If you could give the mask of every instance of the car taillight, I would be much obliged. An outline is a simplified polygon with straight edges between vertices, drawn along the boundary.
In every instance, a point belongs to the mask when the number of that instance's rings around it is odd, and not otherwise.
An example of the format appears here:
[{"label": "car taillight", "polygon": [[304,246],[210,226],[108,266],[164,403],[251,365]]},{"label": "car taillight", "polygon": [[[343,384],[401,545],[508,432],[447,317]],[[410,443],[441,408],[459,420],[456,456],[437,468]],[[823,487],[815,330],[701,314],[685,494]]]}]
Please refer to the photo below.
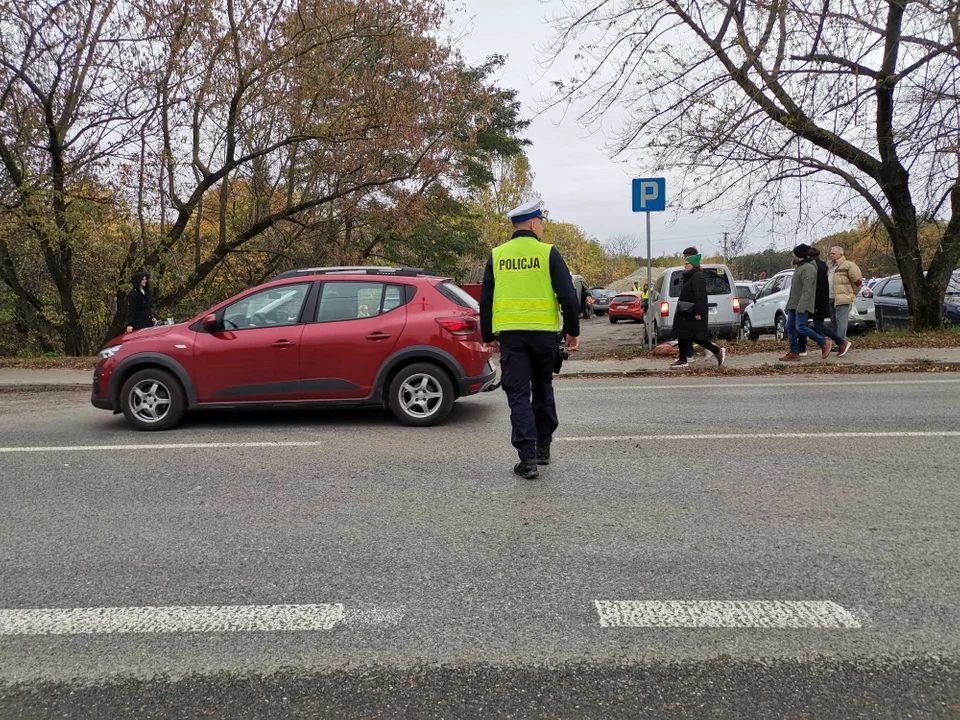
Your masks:
[{"label": "car taillight", "polygon": [[660,309],[660,313],[662,317],[669,317],[669,303],[665,301],[661,303]]},{"label": "car taillight", "polygon": [[439,325],[452,334],[459,336],[467,336],[475,334],[477,330],[477,322],[472,318],[438,318],[436,321]]},{"label": "car taillight", "polygon": [[740,299],[738,298],[733,298],[732,303],[733,305],[733,309],[734,313],[740,313],[741,309]]}]

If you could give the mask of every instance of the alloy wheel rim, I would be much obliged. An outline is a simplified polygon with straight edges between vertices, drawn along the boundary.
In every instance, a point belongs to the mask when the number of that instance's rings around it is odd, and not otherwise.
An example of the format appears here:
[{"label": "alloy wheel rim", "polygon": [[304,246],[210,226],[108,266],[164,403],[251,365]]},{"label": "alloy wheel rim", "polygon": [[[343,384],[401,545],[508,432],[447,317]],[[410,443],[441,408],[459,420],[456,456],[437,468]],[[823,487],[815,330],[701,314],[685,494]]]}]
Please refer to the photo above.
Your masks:
[{"label": "alloy wheel rim", "polygon": [[420,419],[428,418],[437,412],[443,400],[443,392],[437,379],[428,374],[421,373],[413,375],[405,380],[401,386],[399,393],[399,400],[405,413],[413,417]]},{"label": "alloy wheel rim", "polygon": [[165,418],[170,411],[172,399],[169,389],[161,382],[152,379],[148,379],[139,382],[131,389],[129,397],[129,406],[138,420],[150,424],[158,423]]}]

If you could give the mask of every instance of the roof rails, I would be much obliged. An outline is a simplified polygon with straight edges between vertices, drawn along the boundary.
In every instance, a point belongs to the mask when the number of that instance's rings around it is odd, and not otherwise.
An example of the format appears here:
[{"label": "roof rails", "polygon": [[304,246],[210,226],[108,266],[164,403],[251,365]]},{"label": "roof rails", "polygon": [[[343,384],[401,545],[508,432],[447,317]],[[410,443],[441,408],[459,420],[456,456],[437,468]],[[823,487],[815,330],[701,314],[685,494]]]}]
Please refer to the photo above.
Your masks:
[{"label": "roof rails", "polygon": [[310,275],[331,274],[350,274],[383,275],[411,277],[430,274],[422,268],[375,266],[332,266],[330,267],[320,267],[296,269],[284,272],[271,279],[270,282],[280,280]]}]

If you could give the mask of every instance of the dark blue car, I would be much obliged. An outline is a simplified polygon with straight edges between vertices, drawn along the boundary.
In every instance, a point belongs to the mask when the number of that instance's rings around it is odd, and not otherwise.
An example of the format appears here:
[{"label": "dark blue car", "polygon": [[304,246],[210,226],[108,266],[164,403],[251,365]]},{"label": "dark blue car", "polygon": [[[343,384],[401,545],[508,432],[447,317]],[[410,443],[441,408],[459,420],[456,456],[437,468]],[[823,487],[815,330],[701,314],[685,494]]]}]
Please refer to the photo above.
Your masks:
[{"label": "dark blue car", "polygon": [[[896,327],[908,326],[910,321],[908,304],[901,277],[896,275],[879,282],[873,289],[877,328],[879,332]],[[955,325],[960,325],[960,270],[954,270],[947,288],[943,308],[943,317]]]}]

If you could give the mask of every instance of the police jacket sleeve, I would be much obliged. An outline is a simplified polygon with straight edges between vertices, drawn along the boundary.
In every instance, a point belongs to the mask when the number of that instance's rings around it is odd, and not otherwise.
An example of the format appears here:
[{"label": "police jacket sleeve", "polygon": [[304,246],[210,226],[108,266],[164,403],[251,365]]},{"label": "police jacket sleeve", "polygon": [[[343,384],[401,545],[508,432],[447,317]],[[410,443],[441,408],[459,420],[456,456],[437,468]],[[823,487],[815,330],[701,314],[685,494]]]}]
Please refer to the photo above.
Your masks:
[{"label": "police jacket sleeve", "polygon": [[492,309],[494,297],[494,279],[492,255],[488,259],[485,268],[482,282],[480,304],[480,318],[481,338],[483,342],[488,343],[493,342],[495,338],[492,327]]},{"label": "police jacket sleeve", "polygon": [[554,246],[550,253],[550,272],[552,285],[561,307],[563,319],[563,328],[567,335],[573,337],[578,337],[580,333],[579,317],[580,311],[580,300],[573,284],[569,270],[558,250]]}]

